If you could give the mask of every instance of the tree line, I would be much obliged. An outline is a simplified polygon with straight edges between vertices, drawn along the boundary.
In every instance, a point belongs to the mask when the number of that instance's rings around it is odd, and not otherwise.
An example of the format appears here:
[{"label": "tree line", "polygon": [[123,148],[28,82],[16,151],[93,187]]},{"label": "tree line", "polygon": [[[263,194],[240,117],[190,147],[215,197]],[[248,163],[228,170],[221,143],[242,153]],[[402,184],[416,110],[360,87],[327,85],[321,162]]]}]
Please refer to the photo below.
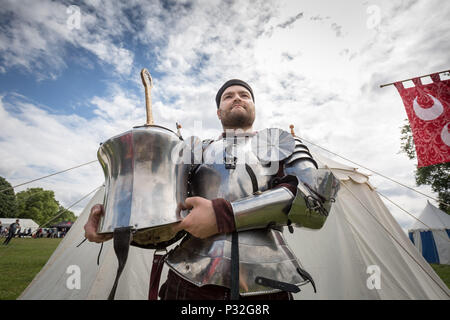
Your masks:
[{"label": "tree line", "polygon": [[[45,223],[50,222],[49,224],[44,226],[45,227],[64,221],[75,221],[76,217],[73,212],[64,208],[55,198],[54,192],[51,190],[45,190],[42,188],[29,188],[16,194],[10,183],[4,178],[0,176],[0,218],[8,218],[31,219],[41,226]],[[53,219],[58,214],[57,218]]]},{"label": "tree line", "polygon": [[[436,164],[425,167],[416,167],[415,174],[415,178],[417,186],[423,185],[427,185],[431,186],[432,191],[438,193],[438,200],[440,201],[439,208],[448,214],[450,214],[450,207],[442,203],[450,204],[450,162],[444,163]],[[405,123],[401,128],[401,152],[405,153],[408,157],[408,158],[412,160],[417,158],[416,153],[412,132],[407,118],[405,119]]]}]

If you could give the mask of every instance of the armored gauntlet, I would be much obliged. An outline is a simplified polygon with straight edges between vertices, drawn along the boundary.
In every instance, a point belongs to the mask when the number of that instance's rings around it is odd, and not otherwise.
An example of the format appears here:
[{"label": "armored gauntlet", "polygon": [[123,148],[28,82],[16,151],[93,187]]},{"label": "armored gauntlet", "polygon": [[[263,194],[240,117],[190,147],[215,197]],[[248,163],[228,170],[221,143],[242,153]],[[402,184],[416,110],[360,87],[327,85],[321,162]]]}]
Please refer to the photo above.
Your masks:
[{"label": "armored gauntlet", "polygon": [[234,214],[236,229],[240,231],[251,229],[263,228],[271,226],[283,226],[293,224],[299,227],[304,227],[312,229],[320,229],[324,224],[330,210],[332,202],[339,188],[339,182],[329,170],[319,169],[308,149],[299,139],[295,137],[295,150],[284,162],[284,171],[286,176],[294,177],[297,181],[297,191],[295,195],[285,187],[281,187],[263,192],[258,192],[246,198],[231,202]]}]

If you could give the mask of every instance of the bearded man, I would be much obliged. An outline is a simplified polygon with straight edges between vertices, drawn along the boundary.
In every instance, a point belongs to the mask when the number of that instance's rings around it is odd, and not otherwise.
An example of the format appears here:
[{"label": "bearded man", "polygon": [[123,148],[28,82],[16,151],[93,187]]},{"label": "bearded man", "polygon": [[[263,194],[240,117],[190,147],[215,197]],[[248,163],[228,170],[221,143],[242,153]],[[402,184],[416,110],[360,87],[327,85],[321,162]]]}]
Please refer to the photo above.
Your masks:
[{"label": "bearded man", "polygon": [[[253,131],[255,116],[255,98],[251,86],[240,79],[231,79],[224,84],[216,94],[217,115],[222,124],[223,133],[218,139],[203,141],[202,163],[195,166],[190,177],[191,196],[184,201],[183,208],[190,210],[181,222],[173,226],[174,233],[184,230],[188,233],[179,244],[164,257],[169,269],[167,280],[161,287],[159,297],[163,300],[184,300],[203,299],[226,300],[231,299],[290,300],[293,293],[300,291],[299,286],[310,283],[314,286],[313,278],[302,268],[300,263],[288,246],[283,236],[283,228],[287,225],[292,233],[294,225],[317,230],[322,227],[330,210],[332,200],[338,191],[339,183],[330,172],[317,170],[318,166],[306,147],[301,141],[280,130],[281,134],[292,139],[292,150],[284,157],[274,161],[258,156],[251,147],[259,133]],[[103,209],[101,205],[94,205],[85,228],[85,236],[89,241],[100,242],[110,239],[111,235],[101,235],[96,232]],[[277,171],[272,170],[275,162]]]}]

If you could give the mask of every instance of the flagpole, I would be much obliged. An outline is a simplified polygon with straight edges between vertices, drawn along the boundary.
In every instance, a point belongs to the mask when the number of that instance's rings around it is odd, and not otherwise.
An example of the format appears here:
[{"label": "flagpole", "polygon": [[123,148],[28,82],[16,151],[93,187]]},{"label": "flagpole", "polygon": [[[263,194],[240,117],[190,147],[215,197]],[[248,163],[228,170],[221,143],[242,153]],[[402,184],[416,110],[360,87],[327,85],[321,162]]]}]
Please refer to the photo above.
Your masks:
[{"label": "flagpole", "polygon": [[403,82],[411,80],[418,78],[422,78],[428,76],[430,76],[434,74],[439,74],[447,72],[450,72],[450,70],[444,70],[446,71],[436,72],[429,74],[417,77],[416,77],[409,79],[398,81],[391,83],[380,85],[380,88],[382,88],[386,86],[392,85],[398,82]]}]

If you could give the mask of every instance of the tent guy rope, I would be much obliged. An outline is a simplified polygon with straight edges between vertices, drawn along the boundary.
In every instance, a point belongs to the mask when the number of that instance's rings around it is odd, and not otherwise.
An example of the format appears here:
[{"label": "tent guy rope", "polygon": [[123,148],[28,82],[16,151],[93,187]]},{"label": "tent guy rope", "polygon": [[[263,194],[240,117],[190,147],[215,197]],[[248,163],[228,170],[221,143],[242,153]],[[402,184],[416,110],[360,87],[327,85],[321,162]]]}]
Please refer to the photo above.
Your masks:
[{"label": "tent guy rope", "polygon": [[[301,137],[297,136],[293,131],[293,126],[290,126],[291,134],[308,143],[319,148],[350,162],[371,172],[395,183],[403,187],[413,191],[447,206],[450,206],[450,205],[439,200],[413,188],[395,180],[378,172],[360,164],[340,155],[310,141]],[[9,190],[37,181],[53,176],[87,165],[92,163],[97,162],[97,160],[93,160],[61,171],[22,183],[11,187],[0,190],[2,192]],[[381,195],[388,200],[405,212],[418,221],[422,223],[419,219],[411,214],[407,211],[396,204],[391,200],[377,191]],[[79,201],[67,208],[66,210],[70,208],[74,205],[79,202]],[[85,198],[83,197],[80,201]]]},{"label": "tent guy rope", "polygon": [[343,159],[350,162],[371,172],[382,177],[395,183],[401,186],[413,191],[431,199],[446,206],[450,207],[450,205],[424,193],[418,190],[404,184],[389,177],[378,172],[367,167],[357,163],[349,159],[329,150],[318,145],[301,137],[298,137],[308,143],[326,151]]},{"label": "tent guy rope", "polygon": [[94,160],[83,164],[72,167],[58,172],[35,179],[19,184],[11,187],[0,190],[0,192],[3,192],[9,190],[14,189],[18,187],[43,179],[59,174],[75,169],[92,163],[97,162],[97,160]]},{"label": "tent guy rope", "polygon": [[[382,228],[403,250],[425,273],[429,276],[431,280],[437,284],[443,291],[443,292],[447,294],[447,288],[443,288],[439,282],[426,270],[423,267],[415,258],[415,257],[408,252],[408,251],[396,238],[376,217],[367,207],[350,189],[344,182],[343,184],[342,184],[345,188],[360,204],[372,217]],[[354,226],[350,224],[351,225],[354,229]],[[332,171],[334,170],[329,169]],[[348,221],[347,218],[346,221]]]},{"label": "tent guy rope", "polygon": [[103,185],[101,185],[82,197],[82,198],[73,203],[67,208],[62,209],[57,212],[52,218],[39,226],[40,229],[50,222],[54,220],[61,215],[64,211],[68,210],[80,202],[93,193],[100,189]]},{"label": "tent guy rope", "polygon": [[[430,229],[432,228],[426,224],[418,218],[413,215],[407,211],[407,210],[403,208],[398,204],[390,199],[386,196],[380,192],[378,191],[376,191],[377,193],[390,202],[409,215],[413,218],[421,223],[426,227]],[[444,236],[439,234],[440,238],[441,236],[443,240],[450,242],[450,239],[448,238],[444,238]]]}]

